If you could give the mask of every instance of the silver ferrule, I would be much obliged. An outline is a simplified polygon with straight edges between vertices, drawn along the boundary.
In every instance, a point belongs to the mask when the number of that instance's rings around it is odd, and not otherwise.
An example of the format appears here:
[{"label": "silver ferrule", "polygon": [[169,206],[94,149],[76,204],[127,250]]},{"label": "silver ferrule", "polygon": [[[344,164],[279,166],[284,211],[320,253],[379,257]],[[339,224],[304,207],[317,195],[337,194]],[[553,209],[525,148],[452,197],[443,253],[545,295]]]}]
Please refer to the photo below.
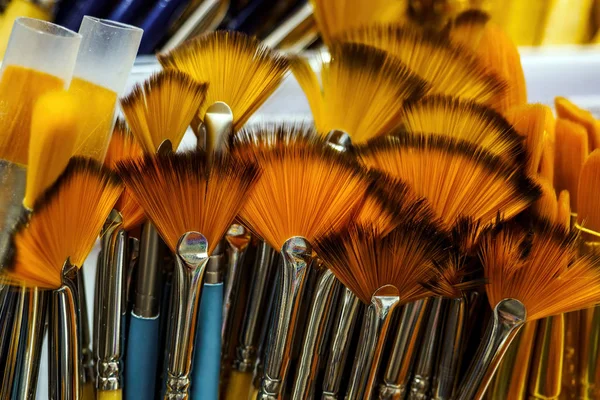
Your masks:
[{"label": "silver ferrule", "polygon": [[390,323],[392,311],[399,304],[400,300],[398,290],[394,287],[390,285],[386,285],[377,290],[373,295],[371,301],[365,313],[357,350],[352,368],[348,391],[346,395],[346,400],[354,400],[371,399],[375,390],[375,382],[377,375],[381,355]]},{"label": "silver ferrule", "polygon": [[399,324],[394,341],[391,354],[384,376],[384,381],[379,390],[379,400],[388,400],[400,398],[404,398],[407,392],[414,362],[421,340],[421,332],[425,324],[427,313],[430,307],[431,302],[430,298],[419,300],[406,304],[401,311]]},{"label": "silver ferrule", "polygon": [[81,334],[80,338],[81,344],[82,369],[83,383],[95,382],[94,356],[91,347],[91,338],[88,313],[84,274],[82,270],[77,270],[77,289],[80,308],[80,330]]},{"label": "silver ferrule", "polygon": [[155,318],[159,315],[160,303],[160,282],[161,252],[162,242],[156,229],[152,223],[148,221],[143,225],[141,237],[137,279],[135,288],[133,314],[142,318]]},{"label": "silver ferrule", "polygon": [[122,389],[122,359],[124,350],[126,301],[126,270],[128,265],[127,252],[127,233],[123,228],[121,215],[114,209],[107,219],[101,237],[101,258],[98,266],[100,283],[99,290],[99,297],[95,300],[101,304],[100,314],[98,320],[98,342],[96,358],[96,388],[100,391],[109,391]]},{"label": "silver ferrule", "polygon": [[126,289],[126,298],[128,309],[133,309],[133,305],[135,298],[134,288],[132,286],[135,281],[134,277],[137,273],[137,267],[139,258],[140,250],[140,239],[133,237],[129,237],[127,247],[127,258]]},{"label": "silver ferrule", "polygon": [[508,347],[526,320],[526,308],[519,300],[509,298],[501,301],[495,306],[492,319],[487,328],[483,339],[457,393],[456,400],[479,400],[483,399],[486,391]]},{"label": "silver ferrule", "polygon": [[225,102],[218,101],[209,106],[206,111],[204,118],[204,127],[206,131],[205,146],[206,144],[205,150],[224,149],[227,139],[233,130],[233,114],[231,109]]},{"label": "silver ferrule", "polygon": [[79,327],[80,311],[77,287],[76,267],[67,260],[63,268],[62,286],[51,293],[50,304],[49,349],[49,386],[50,400],[78,400],[81,395],[80,345],[79,336]]},{"label": "silver ferrule", "polygon": [[339,130],[331,130],[326,137],[326,141],[327,145],[337,151],[341,152],[345,152],[352,148],[352,143],[351,138],[349,134],[343,131]]},{"label": "silver ferrule", "polygon": [[[223,360],[227,359],[229,351],[236,307],[238,300],[241,283],[241,271],[245,254],[250,242],[251,236],[249,232],[243,225],[237,224],[232,224],[225,237],[228,244],[227,251],[227,267],[226,276],[224,284],[223,309],[223,320],[221,334]],[[227,363],[223,362],[223,368]]]},{"label": "silver ferrule", "polygon": [[167,351],[167,374],[165,400],[188,400],[191,379],[190,378],[194,341],[203,276],[209,259],[208,252],[208,241],[203,235],[197,232],[187,232],[179,240],[175,259],[176,263],[174,271],[171,304],[171,312],[169,321]]},{"label": "silver ferrule", "polygon": [[266,322],[267,314],[263,312],[267,306],[267,302],[269,298],[270,281],[278,258],[278,253],[263,240],[258,246],[256,259],[253,270],[249,298],[245,310],[245,316],[240,333],[240,343],[236,350],[236,358],[233,364],[233,368],[242,372],[252,372],[254,368],[257,356],[260,339],[261,329]]},{"label": "silver ferrule", "polygon": [[212,253],[207,264],[204,275],[203,283],[208,284],[218,284],[223,283],[223,274],[224,264],[226,260],[225,258],[224,251],[225,245],[223,241],[221,241]]},{"label": "silver ferrule", "polygon": [[24,314],[22,323],[24,327],[22,333],[24,341],[24,346],[20,346],[20,359],[18,365],[18,372],[19,376],[15,399],[24,400],[35,400],[36,394],[41,353],[46,321],[46,312],[48,301],[48,292],[37,288],[32,288],[27,290],[25,299]]},{"label": "silver ferrule", "polygon": [[14,383],[18,378],[18,372],[17,364],[20,354],[19,354],[22,330],[23,324],[26,317],[27,291],[26,287],[12,287],[11,294],[8,300],[12,300],[7,321],[2,320],[2,325],[7,325],[8,330],[5,338],[7,341],[3,356],[4,366],[2,382],[0,389],[0,399],[9,399],[13,397],[15,390]]},{"label": "silver ferrule", "polygon": [[463,351],[464,333],[467,309],[466,298],[461,298],[447,299],[448,304],[442,337],[440,343],[439,360],[437,364],[437,369],[433,380],[432,395],[432,400],[449,400],[453,397],[457,382],[457,377]]},{"label": "silver ferrule", "polygon": [[23,217],[24,209],[22,205],[25,194],[26,182],[26,168],[4,160],[0,160],[0,269],[9,263],[11,257],[13,252],[12,245],[12,237],[16,227],[20,222]]},{"label": "silver ferrule", "polygon": [[312,262],[312,248],[309,242],[303,237],[293,237],[286,241],[281,250],[283,261],[282,269],[279,275],[278,290],[275,300],[275,314],[268,334],[265,362],[265,368],[257,399],[264,400],[275,400],[279,398],[285,381],[290,361],[294,334],[304,291],[308,275],[308,270]]},{"label": "silver ferrule", "polygon": [[444,300],[440,297],[436,297],[431,300],[431,309],[428,314],[427,320],[422,337],[422,341],[420,346],[413,370],[413,377],[408,398],[411,400],[427,400],[432,382],[433,368],[436,361],[437,350],[443,323],[444,307]]},{"label": "silver ferrule", "polygon": [[323,399],[337,399],[339,394],[344,369],[349,350],[348,344],[352,336],[360,307],[360,299],[349,289],[343,286],[338,312],[333,329],[330,352],[326,367],[323,385]]},{"label": "silver ferrule", "polygon": [[297,372],[293,386],[292,399],[313,399],[315,395],[315,383],[316,375],[315,371],[318,371],[320,357],[326,336],[325,332],[327,328],[334,301],[336,290],[339,286],[339,282],[329,268],[323,268],[319,273],[315,289],[308,316],[307,327],[304,336]]}]

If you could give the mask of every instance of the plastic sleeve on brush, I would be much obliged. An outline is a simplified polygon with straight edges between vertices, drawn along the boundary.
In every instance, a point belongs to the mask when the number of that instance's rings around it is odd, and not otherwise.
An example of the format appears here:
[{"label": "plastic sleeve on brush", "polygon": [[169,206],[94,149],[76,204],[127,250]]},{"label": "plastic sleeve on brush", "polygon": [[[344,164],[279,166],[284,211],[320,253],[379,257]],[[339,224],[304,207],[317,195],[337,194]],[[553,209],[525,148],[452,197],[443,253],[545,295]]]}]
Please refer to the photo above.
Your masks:
[{"label": "plastic sleeve on brush", "polygon": [[230,377],[226,392],[225,400],[236,400],[243,399],[247,398],[250,392],[252,385],[252,377],[253,377],[251,372],[242,372],[233,370]]},{"label": "plastic sleeve on brush", "polygon": [[125,380],[126,400],[150,399],[154,398],[158,356],[160,319],[158,317],[151,319],[140,318],[132,313],[127,344],[127,364],[125,370]]},{"label": "plastic sleeve on brush", "polygon": [[94,384],[91,382],[87,382],[83,385],[82,394],[82,400],[94,400],[96,399],[94,389]]},{"label": "plastic sleeve on brush", "polygon": [[222,315],[223,293],[223,283],[217,284],[204,284],[202,289],[196,337],[195,342],[195,353],[193,366],[192,389],[192,399],[213,400],[217,400],[219,392],[220,361],[221,355],[221,335]]},{"label": "plastic sleeve on brush", "polygon": [[122,391],[120,390],[115,390],[111,391],[98,391],[97,396],[97,400],[121,400],[122,398]]}]

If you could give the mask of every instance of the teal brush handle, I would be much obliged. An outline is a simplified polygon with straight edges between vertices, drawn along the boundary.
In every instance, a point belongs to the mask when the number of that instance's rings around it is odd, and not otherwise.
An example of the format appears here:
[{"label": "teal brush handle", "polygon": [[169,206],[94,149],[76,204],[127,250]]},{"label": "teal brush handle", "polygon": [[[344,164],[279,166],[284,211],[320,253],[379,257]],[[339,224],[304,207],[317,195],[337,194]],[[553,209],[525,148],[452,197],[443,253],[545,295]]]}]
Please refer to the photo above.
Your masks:
[{"label": "teal brush handle", "polygon": [[125,370],[125,388],[126,400],[151,399],[154,397],[155,389],[155,379],[157,370],[160,320],[158,316],[154,318],[143,318],[132,313],[130,322],[127,351],[127,367]]},{"label": "teal brush handle", "polygon": [[223,282],[212,284],[205,283],[202,290],[201,301],[198,318],[197,334],[195,341],[195,352],[193,368],[192,389],[192,399],[213,400],[217,400],[219,392],[219,385],[221,350],[221,333],[222,317],[223,295]]}]

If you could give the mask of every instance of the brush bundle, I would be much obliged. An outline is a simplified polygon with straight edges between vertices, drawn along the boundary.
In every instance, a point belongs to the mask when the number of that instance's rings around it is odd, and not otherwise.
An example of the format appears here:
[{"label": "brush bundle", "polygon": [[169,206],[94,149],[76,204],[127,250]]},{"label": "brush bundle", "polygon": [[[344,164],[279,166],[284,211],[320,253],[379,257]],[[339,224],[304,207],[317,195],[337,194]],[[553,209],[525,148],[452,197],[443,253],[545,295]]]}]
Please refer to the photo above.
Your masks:
[{"label": "brush bundle", "polygon": [[[383,19],[385,6],[351,19],[348,8],[330,9],[327,1],[316,1],[315,14],[328,48],[313,59],[279,54],[254,39],[232,31],[206,34],[158,57],[164,68],[119,101],[123,116],[108,134],[103,116],[77,112],[82,94],[72,89],[30,93],[31,111],[16,113],[1,142],[23,146],[19,130],[27,131],[28,147],[0,152],[3,216],[0,281],[0,398],[34,398],[45,323],[51,347],[48,382],[52,399],[357,399],[447,399],[596,398],[600,301],[599,217],[595,189],[600,183],[600,122],[565,99],[556,98],[557,120],[547,106],[528,103],[517,49],[486,15],[474,10],[458,15],[442,32],[397,22],[393,6]],[[291,70],[305,92],[314,122],[283,121],[248,123],[249,119]],[[80,269],[98,237],[100,244],[93,285]],[[178,151],[188,126],[195,132],[198,148]]]}]

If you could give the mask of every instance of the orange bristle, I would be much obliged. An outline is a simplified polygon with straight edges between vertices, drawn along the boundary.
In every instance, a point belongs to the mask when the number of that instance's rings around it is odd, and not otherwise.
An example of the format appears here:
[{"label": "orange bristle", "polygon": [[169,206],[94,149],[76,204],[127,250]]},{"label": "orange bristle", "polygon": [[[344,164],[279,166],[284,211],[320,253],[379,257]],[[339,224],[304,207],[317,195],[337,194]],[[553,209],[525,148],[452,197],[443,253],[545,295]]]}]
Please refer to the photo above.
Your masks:
[{"label": "orange bristle", "polygon": [[568,230],[570,229],[571,221],[571,213],[570,196],[568,190],[563,190],[559,193],[558,202],[558,208],[556,220],[556,224],[561,224]]},{"label": "orange bristle", "polygon": [[[116,169],[117,163],[123,160],[137,158],[143,156],[143,151],[124,121],[119,119],[115,125],[104,163],[104,165],[112,169]],[[115,205],[115,209],[120,212],[123,220],[123,226],[125,230],[129,230],[138,226],[145,220],[145,215],[143,210],[134,198],[129,190],[125,189]]]},{"label": "orange bristle", "polygon": [[175,253],[179,239],[183,234],[193,231],[199,232],[207,238],[209,246],[208,255],[212,253],[232,222],[260,174],[255,164],[238,160],[227,154],[217,153],[213,155],[213,162],[209,163],[207,154],[198,150],[192,152],[149,155],[137,159],[125,160],[119,163],[117,168],[126,186],[132,193],[171,250]]},{"label": "orange bristle", "polygon": [[368,167],[380,170],[401,179],[411,185],[418,196],[424,196],[434,209],[438,218],[442,219],[445,228],[449,229],[463,217],[469,217],[484,224],[491,222],[499,213],[507,218],[514,216],[528,207],[539,195],[539,190],[533,182],[524,175],[518,166],[511,166],[488,152],[467,142],[440,136],[404,134],[394,137],[382,138],[371,142],[358,150],[361,158]]},{"label": "orange bristle", "polygon": [[571,196],[572,209],[577,212],[578,200],[578,183],[581,170],[589,152],[587,132],[584,127],[571,121],[559,118],[556,122],[556,130],[555,128],[556,140],[555,167],[554,185],[557,191],[568,190]]},{"label": "orange bristle", "polygon": [[523,143],[523,138],[504,117],[492,109],[471,101],[464,101],[456,98],[444,96],[427,96],[417,101],[406,103],[403,109],[403,126],[406,131],[422,134],[428,133],[445,136],[466,141],[482,148],[510,163],[522,163],[525,157],[525,151]]},{"label": "orange bristle", "polygon": [[467,293],[484,286],[485,281],[480,279],[473,279],[474,275],[475,277],[472,259],[459,251],[453,249],[448,252],[448,257],[440,268],[437,275],[429,282],[425,283],[425,287],[437,295],[449,298],[462,298]]},{"label": "orange bristle", "polygon": [[409,68],[431,85],[430,94],[440,94],[452,96],[462,99],[476,101],[480,103],[492,103],[503,96],[507,84],[491,70],[483,66],[472,52],[468,49],[455,46],[446,35],[434,33],[410,26],[403,26],[396,24],[366,26],[347,32],[339,37],[339,41],[365,44],[387,51],[402,61]]},{"label": "orange bristle", "polygon": [[555,121],[548,126],[543,138],[542,149],[542,154],[538,174],[556,185],[555,176],[556,141],[556,133],[555,131],[556,123]]},{"label": "orange bristle", "polygon": [[526,171],[530,176],[534,176],[539,171],[541,162],[544,145],[544,137],[549,130],[554,130],[554,117],[550,108],[541,104],[526,104],[509,110],[505,112],[506,119],[513,125],[515,129],[525,137],[525,146],[527,150],[528,157]]},{"label": "orange bristle", "polygon": [[203,103],[208,89],[208,85],[194,80],[188,74],[174,70],[166,70],[153,75],[142,84],[137,84],[129,95],[121,100],[121,106],[126,120],[143,150],[147,153],[154,154],[164,140],[170,140],[174,149],[178,148],[190,123]]},{"label": "orange bristle", "polygon": [[[579,177],[577,203],[577,223],[587,229],[600,233],[600,200],[598,196],[598,191],[600,188],[600,149],[596,149],[588,156],[581,170]],[[593,241],[598,241],[597,236]]]},{"label": "orange bristle", "polygon": [[372,226],[361,226],[354,223],[340,232],[316,239],[316,251],[319,256],[334,273],[338,279],[365,303],[370,303],[372,295],[380,288],[388,284],[394,286],[399,291],[401,303],[407,303],[427,296],[430,292],[421,284],[431,280],[437,273],[437,264],[445,258],[446,237],[440,234],[437,226],[429,221],[421,220],[420,216],[405,214],[397,228],[384,237]]},{"label": "orange bristle", "polygon": [[481,222],[469,217],[462,217],[456,222],[452,228],[451,235],[453,245],[466,255],[472,256],[478,244],[480,234],[488,228],[492,223],[485,225],[481,224]]},{"label": "orange bristle", "polygon": [[327,231],[339,229],[346,225],[362,202],[370,182],[365,170],[351,159],[328,147],[323,140],[317,136],[315,131],[308,128],[308,132],[297,131],[298,136],[305,138],[297,142],[278,141],[277,130],[270,126],[266,126],[262,129],[257,127],[253,135],[243,135],[231,150],[237,156],[256,160],[262,171],[262,175],[239,215],[241,221],[274,248],[281,249],[287,239],[300,235],[310,242]]},{"label": "orange bristle", "polygon": [[460,44],[468,48],[474,49],[478,46],[483,34],[484,28],[490,20],[489,14],[479,10],[471,9],[463,12],[456,16],[451,26],[450,35],[452,41]]},{"label": "orange bristle", "polygon": [[555,190],[551,182],[543,178],[537,178],[535,181],[541,189],[541,197],[533,203],[531,207],[532,212],[538,217],[551,221],[556,221],[558,212],[558,203]]},{"label": "orange bristle", "polygon": [[205,101],[199,110],[198,115],[202,120],[208,107],[218,101],[224,102],[232,109],[234,130],[239,130],[280,84],[288,70],[289,63],[283,56],[264,45],[257,39],[238,32],[228,31],[218,31],[205,34],[188,41],[166,54],[158,55],[159,62],[166,69],[176,69],[187,73],[199,82],[207,82],[209,86]]},{"label": "orange bristle", "polygon": [[78,157],[72,159],[63,173],[52,187],[35,203],[32,216],[28,224],[21,226],[14,237],[15,253],[13,264],[6,271],[3,279],[30,287],[39,287],[45,289],[55,289],[61,286],[63,265],[68,258],[71,264],[80,268],[90,252],[98,236],[107,217],[123,189],[122,185],[117,175],[93,160]]},{"label": "orange bristle", "polygon": [[293,68],[299,65],[305,65],[295,76],[311,101],[311,107],[322,107],[311,109],[317,130],[323,136],[335,129],[347,133],[355,144],[363,143],[371,138],[387,134],[399,125],[401,118],[401,106],[403,101],[421,97],[427,90],[427,84],[412,72],[399,60],[383,51],[370,46],[358,44],[335,43],[330,47],[331,59],[330,63],[321,63],[321,79],[322,85],[321,100],[317,101],[319,94],[315,93],[315,77],[310,77],[306,65],[298,61],[292,63]]},{"label": "orange bristle", "polygon": [[579,107],[564,97],[555,97],[555,107],[558,118],[562,118],[577,123],[586,129],[588,137],[588,147],[590,151],[592,151],[600,147],[600,124],[594,117],[592,113]]},{"label": "orange bristle", "polygon": [[532,229],[525,229],[519,226],[501,223],[483,236],[481,245],[480,256],[488,283],[486,290],[492,308],[503,299],[510,298],[517,299],[525,305],[528,321],[535,320],[549,316],[589,307],[600,302],[600,275],[599,260],[592,257],[577,257],[576,237],[568,234],[562,225],[554,225],[546,221],[536,222]]}]

